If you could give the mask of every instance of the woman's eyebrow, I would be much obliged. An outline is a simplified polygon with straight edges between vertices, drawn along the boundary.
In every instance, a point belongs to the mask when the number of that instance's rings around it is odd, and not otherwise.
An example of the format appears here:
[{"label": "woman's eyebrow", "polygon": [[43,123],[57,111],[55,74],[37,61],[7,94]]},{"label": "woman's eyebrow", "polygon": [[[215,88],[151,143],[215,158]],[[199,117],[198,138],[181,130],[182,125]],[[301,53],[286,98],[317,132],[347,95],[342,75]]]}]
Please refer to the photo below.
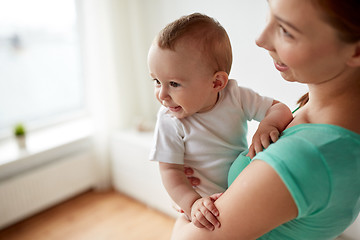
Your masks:
[{"label": "woman's eyebrow", "polygon": [[296,31],[300,33],[302,33],[299,29],[289,22],[277,16],[275,16],[275,19],[278,19],[276,20],[288,26]]}]

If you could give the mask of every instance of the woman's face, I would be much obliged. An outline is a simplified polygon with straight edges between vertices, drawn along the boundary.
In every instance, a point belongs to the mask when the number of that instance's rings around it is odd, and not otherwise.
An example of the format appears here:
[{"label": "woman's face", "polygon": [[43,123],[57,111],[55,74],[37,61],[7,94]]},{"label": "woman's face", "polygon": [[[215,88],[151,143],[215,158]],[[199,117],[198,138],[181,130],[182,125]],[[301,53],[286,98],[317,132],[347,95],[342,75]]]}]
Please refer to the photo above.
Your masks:
[{"label": "woman's face", "polygon": [[339,40],[336,34],[336,30],[322,19],[319,10],[314,7],[310,0],[268,0],[269,4],[270,12],[267,26],[256,41],[257,45],[266,49],[274,60],[274,64],[276,68],[281,74],[283,78],[289,81],[295,81],[303,83],[322,83],[341,76],[346,70],[346,61],[349,54],[349,49],[345,43]]}]

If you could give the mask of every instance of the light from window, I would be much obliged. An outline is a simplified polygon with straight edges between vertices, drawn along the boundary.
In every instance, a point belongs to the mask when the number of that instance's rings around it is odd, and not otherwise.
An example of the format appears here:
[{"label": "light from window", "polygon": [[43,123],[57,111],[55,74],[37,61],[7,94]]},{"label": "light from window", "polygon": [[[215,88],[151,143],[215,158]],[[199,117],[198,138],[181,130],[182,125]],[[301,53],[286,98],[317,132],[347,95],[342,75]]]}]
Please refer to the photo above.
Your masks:
[{"label": "light from window", "polygon": [[76,20],[75,4],[73,0],[0,0],[0,130],[9,129],[18,122],[29,124],[36,122],[44,122],[60,118],[83,109],[85,105],[84,96],[84,85],[82,77]]}]

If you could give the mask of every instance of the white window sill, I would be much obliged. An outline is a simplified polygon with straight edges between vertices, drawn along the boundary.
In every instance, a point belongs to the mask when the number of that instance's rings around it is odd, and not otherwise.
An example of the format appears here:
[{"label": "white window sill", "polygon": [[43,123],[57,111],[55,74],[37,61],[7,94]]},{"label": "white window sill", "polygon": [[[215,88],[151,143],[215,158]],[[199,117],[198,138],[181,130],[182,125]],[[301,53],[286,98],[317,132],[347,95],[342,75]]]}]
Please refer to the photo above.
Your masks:
[{"label": "white window sill", "polygon": [[61,157],[83,149],[91,144],[92,127],[90,119],[84,119],[76,120],[39,131],[28,134],[26,138],[26,149],[20,149],[14,137],[0,142],[0,180],[9,178],[24,170],[55,160]]}]

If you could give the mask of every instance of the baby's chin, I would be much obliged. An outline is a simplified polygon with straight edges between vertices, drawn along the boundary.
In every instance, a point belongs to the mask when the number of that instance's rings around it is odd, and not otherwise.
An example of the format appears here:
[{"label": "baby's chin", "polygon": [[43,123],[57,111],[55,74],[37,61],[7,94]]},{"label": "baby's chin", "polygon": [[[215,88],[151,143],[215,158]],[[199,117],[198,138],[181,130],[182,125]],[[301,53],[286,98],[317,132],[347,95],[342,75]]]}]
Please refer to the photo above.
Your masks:
[{"label": "baby's chin", "polygon": [[183,119],[187,117],[193,115],[188,113],[186,111],[185,113],[182,109],[182,111],[175,112],[169,111],[170,115],[177,118],[178,119]]}]

